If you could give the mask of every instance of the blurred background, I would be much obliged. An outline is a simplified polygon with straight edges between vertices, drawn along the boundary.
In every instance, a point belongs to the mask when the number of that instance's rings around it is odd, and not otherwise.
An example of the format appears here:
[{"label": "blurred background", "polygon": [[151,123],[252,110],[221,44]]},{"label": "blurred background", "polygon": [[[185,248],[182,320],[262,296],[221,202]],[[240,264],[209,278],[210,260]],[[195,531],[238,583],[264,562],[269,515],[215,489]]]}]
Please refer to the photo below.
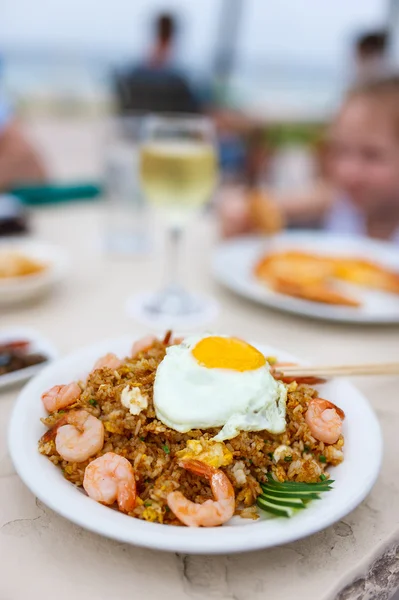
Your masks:
[{"label": "blurred background", "polygon": [[370,31],[394,28],[395,1],[386,0],[338,0],[328,7],[315,0],[283,0],[278,3],[266,3],[261,0],[204,0],[200,4],[183,1],[136,0],[133,4],[123,0],[105,0],[100,4],[91,0],[73,0],[54,3],[49,0],[38,0],[33,4],[27,0],[3,0],[0,28],[0,48],[2,59],[2,85],[5,92],[23,114],[31,114],[106,110],[110,101],[110,70],[126,62],[143,58],[148,48],[153,18],[161,12],[172,13],[178,21],[175,57],[178,66],[189,72],[193,79],[207,79],[220,95],[220,100],[254,115],[278,119],[318,120],[328,118],[353,74],[355,44],[358,37]]},{"label": "blurred background", "polygon": [[[283,0],[277,3],[266,3],[260,0],[204,0],[200,3],[188,3],[183,1],[136,0],[132,3],[125,0],[78,0],[52,2],[48,0],[3,0],[0,27],[0,91],[10,110],[22,120],[25,130],[41,153],[50,177],[92,176],[94,168],[94,155],[86,158],[72,174],[59,155],[59,144],[52,147],[53,125],[56,120],[64,145],[73,144],[72,132],[64,131],[62,122],[98,120],[114,111],[121,99],[115,95],[117,73],[131,65],[141,63],[148,58],[154,34],[154,22],[161,13],[174,18],[173,64],[184,76],[203,103],[234,111],[233,125],[223,122],[224,137],[232,130],[248,133],[248,122],[254,122],[261,128],[250,141],[256,147],[260,140],[270,151],[293,142],[309,147],[317,144],[320,126],[330,120],[357,71],[357,45],[362,36],[381,33],[390,37],[383,49],[384,60],[395,62],[399,57],[396,41],[399,26],[398,3],[394,0],[337,0],[329,6],[314,0]],[[226,148],[222,157],[226,173],[242,169],[244,148],[236,140]],[[78,142],[91,150],[93,142],[82,131]],[[309,159],[304,155],[295,168],[310,171]],[[281,175],[277,166],[274,174],[275,186],[281,186]],[[237,123],[237,113],[248,119],[247,123]],[[301,174],[293,173],[290,178],[300,178]]]}]

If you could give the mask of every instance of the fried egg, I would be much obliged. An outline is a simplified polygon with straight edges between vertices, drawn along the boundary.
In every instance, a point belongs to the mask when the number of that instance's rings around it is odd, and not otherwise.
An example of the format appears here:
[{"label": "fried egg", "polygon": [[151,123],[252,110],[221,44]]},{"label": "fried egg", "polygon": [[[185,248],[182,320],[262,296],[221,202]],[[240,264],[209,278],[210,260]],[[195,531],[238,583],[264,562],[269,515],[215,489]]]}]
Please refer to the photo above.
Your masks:
[{"label": "fried egg", "polygon": [[158,367],[154,385],[154,405],[157,417],[162,423],[175,430],[183,433],[195,429],[223,428],[214,438],[215,442],[233,438],[243,431],[257,431],[266,430],[275,434],[283,432],[286,426],[286,388],[281,382],[277,382],[271,375],[267,361],[263,354],[251,345],[237,338],[224,336],[207,335],[187,338],[181,344],[172,346],[167,349],[165,357]]}]

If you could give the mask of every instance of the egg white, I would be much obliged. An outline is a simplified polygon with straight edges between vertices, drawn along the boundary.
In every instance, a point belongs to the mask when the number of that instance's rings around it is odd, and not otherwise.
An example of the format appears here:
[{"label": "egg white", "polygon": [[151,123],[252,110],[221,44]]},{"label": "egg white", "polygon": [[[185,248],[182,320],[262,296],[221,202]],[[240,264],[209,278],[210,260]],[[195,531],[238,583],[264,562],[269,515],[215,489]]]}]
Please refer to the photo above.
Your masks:
[{"label": "egg white", "polygon": [[206,336],[188,338],[179,345],[169,347],[163,360],[158,367],[154,385],[154,405],[157,418],[170,428],[183,433],[193,429],[223,428],[214,439],[218,441],[234,438],[241,431],[257,431],[266,430],[275,434],[283,432],[286,427],[286,387],[281,383],[276,381],[271,375],[267,364],[257,369],[240,372],[230,369],[208,368],[199,364],[194,357],[191,351],[198,342]]}]

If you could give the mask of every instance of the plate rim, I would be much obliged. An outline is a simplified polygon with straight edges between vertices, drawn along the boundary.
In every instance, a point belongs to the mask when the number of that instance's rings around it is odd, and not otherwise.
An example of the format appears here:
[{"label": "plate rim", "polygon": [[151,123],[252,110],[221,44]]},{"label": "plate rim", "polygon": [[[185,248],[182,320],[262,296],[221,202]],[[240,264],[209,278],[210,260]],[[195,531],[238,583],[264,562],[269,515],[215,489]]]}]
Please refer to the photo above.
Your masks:
[{"label": "plate rim", "polygon": [[[246,287],[245,282],[239,284],[220,267],[220,261],[224,259],[224,254],[232,248],[242,247],[252,245],[255,252],[257,246],[265,245],[270,242],[295,243],[301,244],[307,241],[313,243],[323,238],[325,243],[329,239],[331,243],[347,241],[354,244],[373,246],[381,251],[397,254],[399,261],[399,250],[391,243],[383,241],[360,237],[355,238],[349,235],[303,229],[298,230],[287,231],[272,238],[260,235],[248,235],[222,241],[217,244],[213,251],[211,265],[212,275],[217,282],[236,294],[259,305],[290,314],[321,321],[328,322],[348,323],[358,325],[380,325],[399,324],[399,307],[397,316],[389,315],[366,315],[360,312],[349,312],[346,307],[333,306],[292,297],[275,292],[269,295],[262,295],[262,285],[259,283],[259,295],[250,293]],[[322,310],[323,314],[318,313],[315,308]]]},{"label": "plate rim", "polygon": [[[151,523],[131,518],[133,527],[124,527],[126,516],[116,511],[112,511],[116,520],[123,520],[117,531],[112,531],[114,523],[112,519],[104,519],[111,509],[94,502],[80,491],[74,490],[73,504],[82,507],[82,502],[88,502],[85,510],[71,514],[71,503],[57,504],[58,490],[66,485],[72,491],[72,484],[62,478],[48,496],[34,479],[35,471],[30,470],[22,451],[21,420],[24,416],[23,407],[31,401],[32,392],[37,395],[36,389],[57,367],[71,363],[77,364],[82,357],[97,353],[100,347],[107,348],[132,341],[135,337],[126,335],[83,347],[56,361],[46,367],[22,389],[13,409],[8,429],[8,448],[15,469],[18,475],[31,492],[48,507],[68,520],[94,533],[132,545],[166,551],[193,554],[230,554],[264,549],[289,543],[309,536],[330,526],[351,512],[370,492],[380,472],[383,453],[383,439],[379,421],[367,399],[355,386],[345,380],[340,380],[350,387],[360,403],[366,411],[369,424],[372,428],[374,444],[372,457],[374,462],[367,476],[367,480],[362,489],[356,491],[349,502],[320,523],[317,519],[307,518],[313,523],[305,525],[303,532],[291,531],[288,527],[278,541],[269,542],[267,538],[267,521],[259,521],[255,524],[249,524],[252,535],[242,535],[245,525],[217,528],[217,531],[224,531],[222,536],[210,536],[207,528],[196,529]],[[277,351],[287,358],[299,359],[287,352],[265,344],[251,342],[261,348]],[[48,460],[43,456],[39,455],[39,459]],[[85,518],[89,513],[89,523]],[[259,534],[264,530],[264,535]]]}]

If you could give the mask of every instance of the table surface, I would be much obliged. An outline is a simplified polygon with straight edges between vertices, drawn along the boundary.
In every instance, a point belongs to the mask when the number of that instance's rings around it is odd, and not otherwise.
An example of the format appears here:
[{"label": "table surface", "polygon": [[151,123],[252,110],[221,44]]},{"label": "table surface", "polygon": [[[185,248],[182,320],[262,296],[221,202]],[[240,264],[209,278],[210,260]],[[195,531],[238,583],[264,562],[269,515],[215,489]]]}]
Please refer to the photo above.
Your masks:
[{"label": "table surface", "polygon": [[[19,389],[12,388],[0,395],[0,553],[3,565],[0,587],[0,598],[7,600],[43,597],[44,590],[53,590],[59,600],[116,599],[141,597],[180,600],[192,598],[260,599],[267,596],[275,600],[296,598],[341,599],[389,598],[399,584],[399,465],[397,459],[397,436],[399,417],[396,380],[392,377],[356,378],[355,383],[367,396],[377,412],[383,431],[385,451],[381,474],[371,494],[359,507],[337,524],[309,538],[277,548],[245,554],[207,557],[164,553],[130,546],[102,538],[73,525],[50,510],[35,498],[16,475],[7,452],[6,437],[8,420]],[[140,258],[118,258],[106,256],[102,250],[104,216],[98,204],[73,204],[37,210],[33,217],[34,236],[64,246],[70,254],[73,268],[65,282],[41,302],[0,311],[0,326],[33,326],[57,345],[62,354],[106,338],[131,333],[132,338],[145,332],[144,328],[128,318],[124,311],[125,299],[134,291],[157,288],[161,282],[163,269],[159,230],[155,232],[157,241],[152,252]],[[181,272],[184,282],[193,289],[213,294],[224,307],[213,329],[266,342],[285,349],[310,361],[356,361],[393,360],[398,356],[399,327],[366,327],[314,322],[263,308],[232,295],[218,286],[211,278],[209,268],[212,251],[217,237],[212,224],[204,219],[189,227]],[[29,132],[47,153],[57,177],[89,177],[99,172],[99,125],[70,122],[69,124],[43,123],[30,126]]]}]

